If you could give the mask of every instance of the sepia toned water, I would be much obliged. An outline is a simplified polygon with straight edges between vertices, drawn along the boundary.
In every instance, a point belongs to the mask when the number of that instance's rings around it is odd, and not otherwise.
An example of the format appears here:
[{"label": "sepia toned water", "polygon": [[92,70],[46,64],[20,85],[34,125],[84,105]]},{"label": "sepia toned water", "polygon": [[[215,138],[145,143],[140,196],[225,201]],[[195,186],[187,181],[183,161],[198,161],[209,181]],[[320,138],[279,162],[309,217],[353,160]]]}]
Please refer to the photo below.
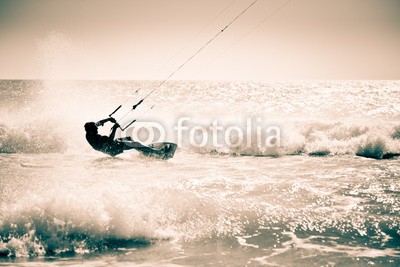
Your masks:
[{"label": "sepia toned water", "polygon": [[[114,158],[93,150],[85,141],[83,123],[105,118],[121,104],[125,106],[114,115],[118,120],[139,100],[157,86],[158,82],[122,81],[0,81],[0,92],[0,266],[110,266],[188,266],[192,265],[249,266],[398,266],[400,262],[400,163],[400,81],[380,81],[260,82],[169,82],[150,95],[139,108],[119,121],[124,124],[138,117],[137,129],[143,123],[150,122],[164,127],[166,141],[181,143],[174,157],[167,161],[145,157],[134,151],[127,152]],[[209,127],[220,126],[216,133]],[[101,133],[108,134],[109,124]]]}]

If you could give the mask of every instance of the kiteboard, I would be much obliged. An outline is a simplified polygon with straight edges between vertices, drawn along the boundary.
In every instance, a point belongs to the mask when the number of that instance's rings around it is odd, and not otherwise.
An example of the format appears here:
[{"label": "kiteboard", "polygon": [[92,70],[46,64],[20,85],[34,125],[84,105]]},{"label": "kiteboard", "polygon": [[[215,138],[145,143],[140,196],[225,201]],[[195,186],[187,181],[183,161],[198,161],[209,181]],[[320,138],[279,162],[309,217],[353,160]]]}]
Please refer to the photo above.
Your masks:
[{"label": "kiteboard", "polygon": [[158,158],[166,160],[172,158],[174,155],[177,148],[177,146],[175,143],[165,142],[162,142],[158,143],[154,143],[142,148],[134,148],[138,151],[145,156]]}]

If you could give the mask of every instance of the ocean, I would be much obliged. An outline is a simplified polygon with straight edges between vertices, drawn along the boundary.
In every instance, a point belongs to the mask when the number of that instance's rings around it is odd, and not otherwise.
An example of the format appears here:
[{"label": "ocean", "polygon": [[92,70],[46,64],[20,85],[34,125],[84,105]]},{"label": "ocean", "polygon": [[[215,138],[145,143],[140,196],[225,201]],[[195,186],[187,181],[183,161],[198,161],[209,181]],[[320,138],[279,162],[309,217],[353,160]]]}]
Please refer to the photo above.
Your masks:
[{"label": "ocean", "polygon": [[[169,81],[158,88],[158,81],[76,81],[2,80],[0,88],[0,266],[300,266],[400,266],[400,81],[315,81],[279,82]],[[133,149],[113,158],[92,149],[85,139],[84,123],[105,118],[122,104],[122,108],[113,115],[123,125],[137,119],[131,128],[117,136],[131,136],[145,144],[162,141],[175,142],[179,145],[174,158],[167,160],[145,157]],[[112,123],[107,123],[99,132],[108,135]],[[130,111],[132,105],[149,95],[135,111]]]}]

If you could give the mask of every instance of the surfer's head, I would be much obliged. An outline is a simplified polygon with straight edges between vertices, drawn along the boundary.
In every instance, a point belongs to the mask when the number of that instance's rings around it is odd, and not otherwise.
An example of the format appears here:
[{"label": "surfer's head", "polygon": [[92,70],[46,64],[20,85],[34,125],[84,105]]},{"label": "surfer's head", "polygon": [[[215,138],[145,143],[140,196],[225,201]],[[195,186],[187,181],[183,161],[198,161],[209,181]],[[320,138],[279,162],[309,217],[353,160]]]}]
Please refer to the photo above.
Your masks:
[{"label": "surfer's head", "polygon": [[84,125],[85,129],[86,132],[89,133],[96,134],[98,129],[95,123],[93,122],[89,122]]}]

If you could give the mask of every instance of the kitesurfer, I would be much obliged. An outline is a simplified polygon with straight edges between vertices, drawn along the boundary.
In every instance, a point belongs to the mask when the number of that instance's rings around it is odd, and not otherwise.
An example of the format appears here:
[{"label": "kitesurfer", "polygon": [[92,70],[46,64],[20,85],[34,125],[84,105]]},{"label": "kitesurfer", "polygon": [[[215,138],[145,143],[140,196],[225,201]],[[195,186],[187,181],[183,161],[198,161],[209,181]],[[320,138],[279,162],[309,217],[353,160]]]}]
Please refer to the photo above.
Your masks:
[{"label": "kitesurfer", "polygon": [[[110,117],[96,122],[88,122],[84,125],[86,133],[86,139],[91,146],[96,150],[112,156],[115,156],[122,153],[126,150],[134,149],[145,152],[151,149],[139,143],[134,141],[129,137],[122,138],[118,138],[114,140],[117,129],[121,127],[114,118]],[[98,127],[103,126],[106,122],[110,122],[114,123],[111,132],[110,136],[103,136],[98,134]]]}]

